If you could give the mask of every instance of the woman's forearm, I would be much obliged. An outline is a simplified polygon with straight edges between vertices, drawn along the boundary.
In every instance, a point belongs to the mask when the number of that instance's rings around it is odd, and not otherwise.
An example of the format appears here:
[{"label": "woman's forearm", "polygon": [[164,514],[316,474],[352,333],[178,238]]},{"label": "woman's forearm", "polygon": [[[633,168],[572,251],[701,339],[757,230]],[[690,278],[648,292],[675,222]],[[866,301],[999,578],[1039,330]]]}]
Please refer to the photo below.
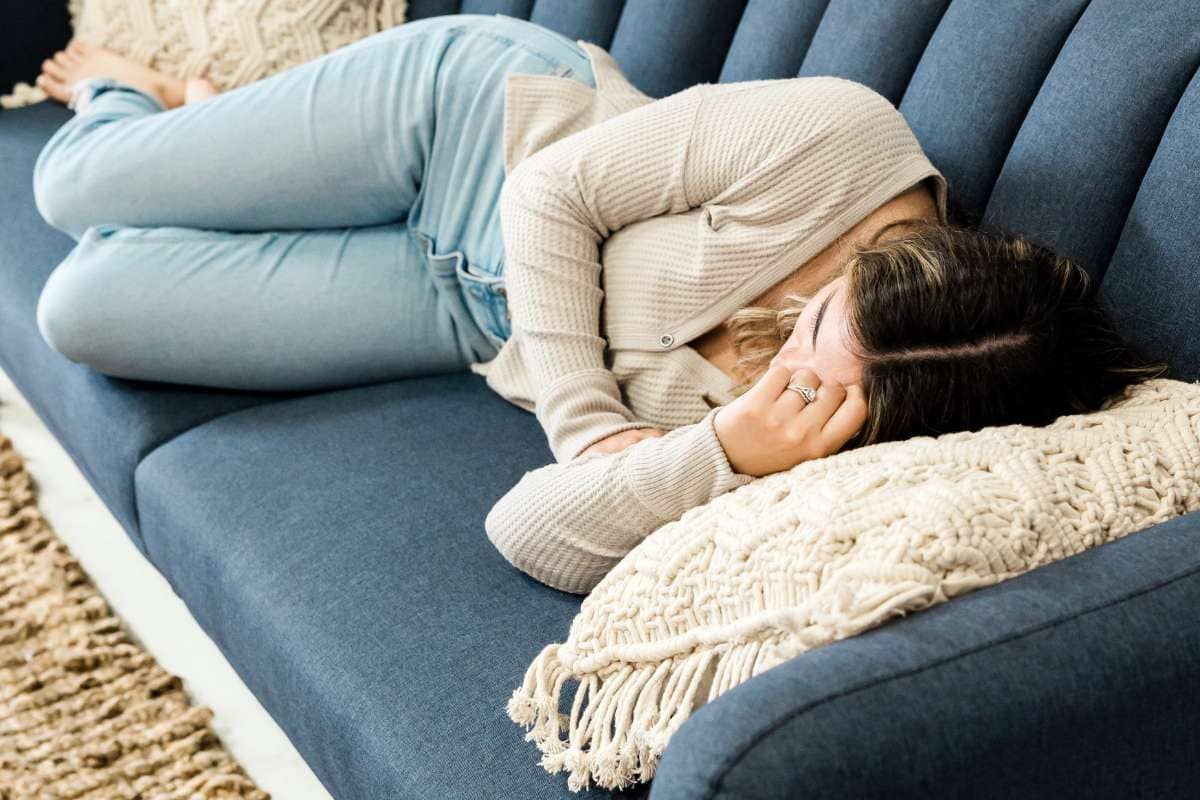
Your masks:
[{"label": "woman's forearm", "polygon": [[[514,335],[520,335],[522,358],[537,388],[537,415],[558,463],[568,463],[594,442],[623,430],[648,426],[623,404],[617,381],[605,364],[606,339],[601,335],[602,280],[601,245],[612,232],[638,220],[688,210],[686,187],[678,164],[686,150],[705,87],[698,85],[556,141],[517,164],[505,180],[499,203],[505,250],[505,270]],[[654,178],[645,174],[653,164],[663,173]]]},{"label": "woman's forearm", "polygon": [[712,425],[717,409],[713,409],[703,420],[639,442],[616,454],[585,457],[565,464],[551,464],[527,473],[492,509],[484,522],[488,537],[510,563],[537,580],[563,591],[586,594],[649,533],[666,523],[680,518],[686,511],[755,479],[732,471]]}]

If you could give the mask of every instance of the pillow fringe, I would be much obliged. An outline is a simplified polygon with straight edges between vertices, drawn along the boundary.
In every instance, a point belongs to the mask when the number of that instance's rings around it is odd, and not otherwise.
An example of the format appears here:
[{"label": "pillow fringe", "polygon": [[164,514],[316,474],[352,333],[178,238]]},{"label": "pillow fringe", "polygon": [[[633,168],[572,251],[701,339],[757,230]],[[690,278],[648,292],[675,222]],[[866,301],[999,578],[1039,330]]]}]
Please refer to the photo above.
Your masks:
[{"label": "pillow fringe", "polygon": [[[893,616],[900,616],[944,600],[936,574],[915,564],[898,564],[848,569],[842,580],[823,588],[802,613],[777,618],[777,629],[769,633],[761,623],[754,625],[754,635],[768,634],[768,639],[737,637],[715,645],[705,645],[658,662],[629,663],[620,660],[622,645],[611,648],[603,668],[577,676],[572,658],[562,658],[563,645],[555,642],[545,646],[526,671],[522,685],[514,691],[505,708],[510,719],[528,729],[524,739],[534,742],[543,754],[539,764],[552,774],[568,771],[568,786],[573,792],[588,789],[593,779],[599,786],[619,790],[651,779],[669,740],[697,708],[764,671],[821,643],[851,636]],[[570,716],[558,712],[566,680],[575,678],[577,686]],[[847,577],[881,584],[874,593],[846,586]],[[796,636],[813,644],[796,646],[786,637]],[[852,607],[845,605],[849,597],[860,601]]]},{"label": "pillow fringe", "polygon": [[[657,663],[611,664],[601,672],[579,677],[570,716],[558,712],[565,681],[575,676],[573,670],[559,658],[560,643],[547,644],[527,669],[522,685],[514,691],[505,708],[510,719],[528,729],[524,739],[534,742],[543,755],[539,764],[552,774],[568,771],[568,787],[575,792],[589,788],[593,779],[602,787],[623,788],[651,779],[669,739],[698,707],[766,668],[764,641],[752,640],[699,649]],[[567,739],[561,738],[565,724]]]},{"label": "pillow fringe", "polygon": [[0,109],[14,109],[29,106],[47,99],[46,93],[39,87],[23,82],[18,82],[13,88],[10,94],[0,95]]}]

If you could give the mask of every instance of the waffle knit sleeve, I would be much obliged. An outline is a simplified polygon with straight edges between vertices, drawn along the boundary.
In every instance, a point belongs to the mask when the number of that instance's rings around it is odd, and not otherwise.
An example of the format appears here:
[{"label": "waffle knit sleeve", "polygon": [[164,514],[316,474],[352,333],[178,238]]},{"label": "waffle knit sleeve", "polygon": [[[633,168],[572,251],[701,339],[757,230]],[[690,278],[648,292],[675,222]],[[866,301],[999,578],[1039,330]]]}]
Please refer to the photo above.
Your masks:
[{"label": "waffle knit sleeve", "polygon": [[688,510],[754,480],[754,476],[733,472],[713,426],[719,406],[698,423],[677,428],[660,437],[644,439],[614,454],[591,455],[565,464],[552,464],[529,472],[493,506],[484,523],[488,538],[512,565],[544,584],[572,593],[586,594],[638,543],[661,525],[680,518]]},{"label": "waffle knit sleeve", "polygon": [[613,232],[642,219],[704,207],[709,233],[733,241],[762,235],[763,230],[800,231],[819,215],[835,216],[854,198],[847,198],[848,174],[872,169],[877,162],[879,133],[912,137],[897,110],[885,99],[861,84],[838,78],[817,77],[698,85],[623,113],[555,141],[516,164],[502,188],[500,208],[512,329],[522,336],[522,356],[536,392],[535,413],[558,463],[568,462],[593,443],[622,430],[652,426],[625,407],[616,379],[605,363],[606,340],[601,334],[601,244]]},{"label": "waffle knit sleeve", "polygon": [[600,247],[605,238],[626,224],[666,213],[676,213],[688,210],[681,171],[705,84],[698,85],[621,114],[556,141],[519,162],[505,180],[500,196],[500,217],[505,250],[505,273],[513,333],[522,335],[522,356],[536,390],[535,411],[557,462],[567,462],[595,442],[623,430],[654,426],[638,419],[624,404],[616,378],[605,364],[606,339],[599,334],[602,301]]}]

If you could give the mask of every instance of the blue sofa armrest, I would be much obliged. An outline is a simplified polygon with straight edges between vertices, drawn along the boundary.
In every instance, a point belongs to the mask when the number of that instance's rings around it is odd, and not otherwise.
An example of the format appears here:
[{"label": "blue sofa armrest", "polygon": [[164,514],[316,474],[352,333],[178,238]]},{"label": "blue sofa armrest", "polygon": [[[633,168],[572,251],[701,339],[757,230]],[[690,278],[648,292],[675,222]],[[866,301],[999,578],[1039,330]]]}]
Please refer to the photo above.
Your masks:
[{"label": "blue sofa armrest", "polygon": [[42,61],[64,47],[71,38],[71,30],[66,2],[7,2],[0,5],[3,23],[0,27],[0,94],[8,93],[16,82],[32,83],[40,72]]},{"label": "blue sofa armrest", "polygon": [[1152,527],[799,656],[753,678],[697,710],[677,732],[662,757],[651,788],[651,800],[856,797],[1178,797],[1195,795],[1200,769],[1200,511]]}]

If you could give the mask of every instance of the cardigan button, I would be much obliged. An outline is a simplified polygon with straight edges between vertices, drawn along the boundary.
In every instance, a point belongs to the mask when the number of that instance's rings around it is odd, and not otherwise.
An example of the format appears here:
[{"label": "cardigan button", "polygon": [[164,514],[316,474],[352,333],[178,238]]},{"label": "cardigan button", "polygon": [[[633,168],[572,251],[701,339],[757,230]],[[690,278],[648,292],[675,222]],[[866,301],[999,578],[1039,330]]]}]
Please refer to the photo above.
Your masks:
[{"label": "cardigan button", "polygon": [[674,340],[672,335],[668,334],[665,334],[660,337],[660,344],[664,347],[668,347],[672,345]]}]

